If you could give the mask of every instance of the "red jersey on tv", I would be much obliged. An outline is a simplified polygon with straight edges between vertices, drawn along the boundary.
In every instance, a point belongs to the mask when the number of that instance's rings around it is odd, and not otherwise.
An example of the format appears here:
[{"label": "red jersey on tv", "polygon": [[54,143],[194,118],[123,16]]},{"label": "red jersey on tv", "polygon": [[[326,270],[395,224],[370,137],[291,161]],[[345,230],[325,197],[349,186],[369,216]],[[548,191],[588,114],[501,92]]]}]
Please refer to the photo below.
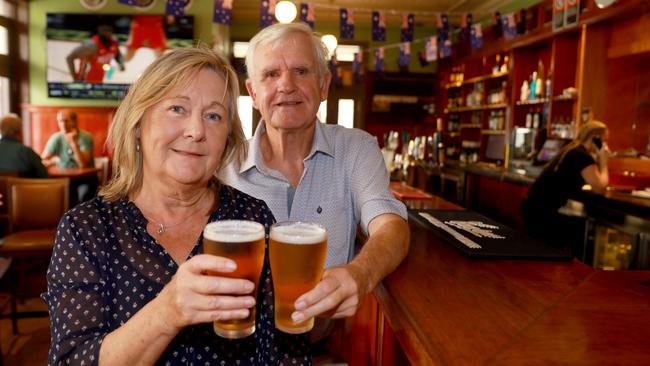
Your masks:
[{"label": "red jersey on tv", "polygon": [[105,73],[103,66],[105,64],[110,64],[111,60],[119,53],[118,45],[115,40],[111,39],[109,47],[106,47],[101,41],[98,35],[96,35],[91,37],[91,41],[97,45],[98,51],[96,55],[92,56],[85,56],[80,58],[80,67],[78,73],[78,79],[94,83],[102,83]]},{"label": "red jersey on tv", "polygon": [[162,16],[140,15],[138,16],[134,16],[131,22],[130,36],[126,46],[130,49],[136,49],[142,47],[148,47],[153,49],[162,48],[166,48],[166,38]]}]

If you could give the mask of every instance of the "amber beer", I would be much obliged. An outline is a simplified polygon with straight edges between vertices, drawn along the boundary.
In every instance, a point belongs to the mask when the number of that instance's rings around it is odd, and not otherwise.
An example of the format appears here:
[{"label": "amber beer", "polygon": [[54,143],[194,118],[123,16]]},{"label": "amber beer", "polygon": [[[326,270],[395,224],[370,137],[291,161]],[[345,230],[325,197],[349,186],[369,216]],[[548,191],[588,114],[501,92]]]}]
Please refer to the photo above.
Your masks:
[{"label": "amber beer", "polygon": [[[209,272],[208,274],[222,277],[244,279],[249,280],[255,284],[255,288],[251,295],[256,298],[258,285],[263,265],[265,249],[264,243],[265,235],[264,226],[256,222],[239,220],[226,220],[209,223],[204,230],[204,253],[228,258],[236,262],[238,268],[233,272]],[[251,307],[249,316],[244,319],[239,319],[215,321],[213,326],[215,333],[224,338],[243,338],[255,332],[255,307]]]},{"label": "amber beer", "polygon": [[314,324],[313,318],[298,323],[292,322],[291,315],[295,310],[294,304],[298,297],[313,289],[321,279],[326,255],[327,237],[325,228],[318,224],[297,222],[284,222],[275,224],[271,228],[269,246],[270,263],[273,280],[275,303],[275,318],[276,328],[286,333],[296,334],[306,332],[312,329]]}]

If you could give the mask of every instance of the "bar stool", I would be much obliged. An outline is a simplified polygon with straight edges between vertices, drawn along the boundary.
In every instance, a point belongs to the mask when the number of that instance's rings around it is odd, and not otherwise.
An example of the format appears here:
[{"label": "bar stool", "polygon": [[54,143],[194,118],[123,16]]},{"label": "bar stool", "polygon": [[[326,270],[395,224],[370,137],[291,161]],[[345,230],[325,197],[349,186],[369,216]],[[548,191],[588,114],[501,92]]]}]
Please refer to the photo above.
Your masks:
[{"label": "bar stool", "polygon": [[[20,178],[9,178],[7,182],[8,200],[8,210],[10,218],[10,234],[0,240],[0,256],[11,258],[13,262],[9,272],[10,277],[11,313],[12,325],[14,334],[18,333],[17,320],[21,318],[48,316],[47,312],[42,311],[34,312],[17,312],[17,300],[37,296],[45,289],[45,271],[39,268],[46,266],[50,259],[59,220],[68,209],[69,195],[69,182],[68,178],[44,179]],[[41,270],[31,276],[27,276],[36,268]],[[27,281],[36,279],[36,284]]]}]

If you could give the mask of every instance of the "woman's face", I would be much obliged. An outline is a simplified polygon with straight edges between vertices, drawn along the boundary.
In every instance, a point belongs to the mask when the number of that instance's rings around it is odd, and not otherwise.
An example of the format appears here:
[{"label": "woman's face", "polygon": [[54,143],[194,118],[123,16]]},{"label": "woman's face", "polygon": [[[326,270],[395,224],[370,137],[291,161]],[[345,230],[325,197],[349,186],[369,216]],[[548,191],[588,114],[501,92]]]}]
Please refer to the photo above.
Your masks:
[{"label": "woman's face", "polygon": [[[604,145],[608,138],[608,131],[605,131],[594,134],[588,141],[587,146],[589,152],[592,153],[597,154],[602,147]],[[597,145],[600,144],[600,146]]]},{"label": "woman's face", "polygon": [[144,179],[158,179],[164,182],[177,183],[188,185],[201,185],[207,183],[214,173],[220,162],[228,137],[230,125],[225,80],[213,71],[204,68],[185,86],[174,89],[157,104],[148,109],[143,116],[140,128],[140,141],[143,158],[143,167]]}]

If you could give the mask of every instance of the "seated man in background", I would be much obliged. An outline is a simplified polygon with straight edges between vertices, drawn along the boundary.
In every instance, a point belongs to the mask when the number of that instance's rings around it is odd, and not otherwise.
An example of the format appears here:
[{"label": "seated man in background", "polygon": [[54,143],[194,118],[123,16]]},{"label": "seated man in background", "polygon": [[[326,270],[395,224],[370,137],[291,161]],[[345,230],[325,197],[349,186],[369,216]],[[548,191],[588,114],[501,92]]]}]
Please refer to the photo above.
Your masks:
[{"label": "seated man in background", "polygon": [[[60,131],[52,135],[48,141],[44,150],[41,156],[45,165],[49,167],[55,164],[60,168],[81,168],[94,167],[94,155],[93,157],[94,144],[93,139],[91,134],[78,128],[77,113],[68,109],[63,109],[57,113],[57,120]],[[98,180],[96,175],[89,175],[82,178],[76,178],[71,180],[71,192],[76,192],[76,198],[74,195],[70,198],[72,204],[85,201],[91,198],[95,195],[98,184]]]},{"label": "seated man in background", "polygon": [[11,171],[17,172],[19,177],[30,178],[45,178],[48,176],[47,171],[38,155],[29,147],[22,144],[22,121],[16,114],[8,114],[0,119],[0,172]]},{"label": "seated man in background", "polygon": [[93,153],[94,145],[92,135],[78,128],[76,112],[68,109],[63,109],[57,113],[57,121],[60,132],[53,134],[48,141],[44,150],[41,156],[44,164],[48,167],[56,163],[60,168],[77,168],[94,167],[94,162]]}]

